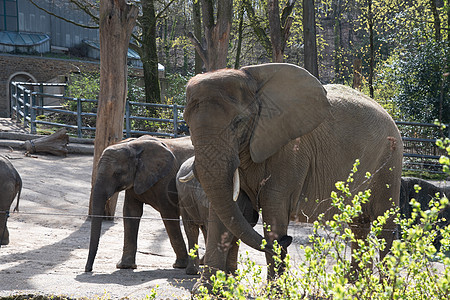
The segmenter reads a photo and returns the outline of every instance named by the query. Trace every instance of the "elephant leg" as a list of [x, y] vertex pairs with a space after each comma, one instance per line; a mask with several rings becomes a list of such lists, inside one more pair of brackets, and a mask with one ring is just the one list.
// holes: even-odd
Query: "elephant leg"
[[[264, 236], [268, 244], [273, 245], [275, 240], [277, 241], [279, 246], [281, 246], [281, 258], [283, 261], [287, 253], [287, 248], [293, 239], [287, 235], [289, 220], [289, 214], [287, 210], [280, 209], [281, 205], [277, 206], [274, 202], [275, 206], [270, 207], [266, 206], [262, 206], [262, 214], [265, 225], [264, 230]], [[266, 253], [266, 258], [268, 269], [268, 278], [271, 279], [284, 271], [284, 264], [278, 265], [275, 262], [273, 255]], [[284, 199], [278, 195], [270, 195], [264, 199]]]
[[124, 203], [123, 212], [124, 220], [123, 218], [124, 228], [124, 241], [123, 252], [121, 260], [116, 264], [117, 268], [124, 269], [134, 269], [137, 267], [136, 263], [137, 241], [140, 219], [143, 213], [143, 203], [131, 195], [130, 191], [126, 191]]
[[[188, 250], [190, 251], [193, 249], [195, 249], [195, 245], [198, 244], [199, 227], [191, 220], [187, 218], [183, 217], [183, 221], [185, 232], [187, 236], [188, 242]], [[198, 273], [199, 258], [198, 257], [198, 251], [195, 252], [195, 257], [189, 257], [188, 263], [186, 269], [186, 274], [191, 275], [197, 275]]]
[[[350, 273], [347, 277], [351, 282], [355, 281], [358, 277], [358, 275], [361, 271], [361, 267], [359, 265], [360, 261], [354, 258], [353, 253], [360, 250], [360, 247], [357, 240], [366, 240], [367, 236], [370, 231], [370, 220], [368, 217], [360, 216], [357, 220], [353, 220], [353, 222], [350, 226], [356, 240], [356, 242], [351, 242], [351, 255], [352, 253], [351, 262], [351, 266]], [[372, 261], [365, 267], [372, 268]]]
[[186, 268], [189, 258], [183, 236], [181, 231], [180, 224], [180, 218], [178, 212], [178, 208], [174, 207], [170, 209], [165, 208], [161, 208], [160, 214], [162, 218], [172, 247], [176, 255], [176, 260], [172, 267], [176, 268]]
[[[8, 245], [9, 243], [9, 232], [7, 226], [7, 218], [6, 213], [0, 211], [0, 245]], [[5, 211], [7, 211], [6, 209]]]
[[[200, 226], [200, 228], [202, 232], [205, 243], [206, 245], [207, 235], [207, 229], [205, 225], [201, 225], [203, 226]], [[199, 263], [200, 265], [204, 265], [204, 256], [199, 259]]]
[[239, 250], [238, 239], [234, 237], [232, 241], [230, 250], [228, 251], [227, 260], [227, 265], [226, 272], [230, 274], [235, 274], [237, 269], [238, 253]]
[[198, 293], [200, 286], [204, 286], [210, 291], [212, 287], [210, 281], [210, 277], [215, 274], [218, 270], [227, 271], [227, 259], [228, 253], [232, 245], [233, 236], [220, 220], [214, 210], [210, 206], [209, 213], [209, 218], [206, 242], [206, 250], [204, 260], [205, 267], [203, 269], [200, 280], [197, 281], [192, 290], [192, 295]]

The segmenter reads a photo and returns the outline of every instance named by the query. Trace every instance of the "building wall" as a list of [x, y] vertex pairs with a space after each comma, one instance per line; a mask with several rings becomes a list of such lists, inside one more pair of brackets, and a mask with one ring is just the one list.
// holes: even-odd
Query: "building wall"
[[32, 56], [11, 55], [7, 54], [0, 54], [0, 77], [0, 117], [9, 117], [10, 112], [9, 95], [9, 83], [14, 76], [19, 75], [21, 79], [24, 78], [29, 78], [30, 81], [43, 82], [48, 82], [56, 77], [63, 75], [64, 76], [68, 75], [73, 72], [99, 72], [99, 62], [80, 61], [74, 60], [48, 58]]
[[[39, 32], [47, 34], [51, 37], [51, 46], [63, 47], [68, 48], [80, 45], [83, 39], [98, 41], [99, 37], [98, 29], [89, 29], [77, 26], [50, 15], [37, 8], [28, 0], [17, 0], [18, 10], [18, 15], [19, 31], [26, 32]], [[90, 26], [95, 25], [89, 16], [67, 0], [51, 1], [41, 0], [34, 1], [40, 6], [56, 15], [63, 16], [77, 23]]]

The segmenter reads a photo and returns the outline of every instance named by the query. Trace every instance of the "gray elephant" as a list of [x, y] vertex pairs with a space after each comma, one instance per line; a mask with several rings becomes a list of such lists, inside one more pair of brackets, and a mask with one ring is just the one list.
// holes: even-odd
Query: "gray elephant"
[[170, 139], [159, 139], [148, 136], [144, 136], [137, 139], [130, 139], [106, 148], [99, 159], [97, 177], [92, 190], [92, 214], [91, 233], [88, 258], [85, 268], [86, 273], [92, 271], [93, 264], [97, 250], [101, 231], [102, 217], [107, 199], [116, 193], [125, 190], [125, 197], [123, 211], [124, 221], [124, 242], [122, 258], [117, 264], [117, 268], [136, 268], [135, 260], [137, 248], [137, 238], [140, 221], [143, 211], [143, 203], [148, 204], [160, 212], [162, 218], [172, 246], [176, 254], [175, 268], [185, 268], [189, 259], [181, 231], [179, 217], [178, 198], [176, 189], [175, 176], [180, 166], [185, 160], [193, 155], [193, 147], [189, 137]]
[[[177, 174], [176, 181], [179, 200], [180, 213], [182, 218], [185, 231], [188, 241], [188, 249], [194, 249], [195, 245], [198, 244], [199, 228], [202, 232], [206, 242], [208, 231], [209, 202], [200, 184], [193, 174], [194, 157], [191, 157], [182, 164]], [[220, 252], [228, 273], [233, 273], [237, 270], [238, 248], [237, 239], [221, 223], [215, 228], [219, 227], [220, 232], [210, 232], [214, 235], [219, 235], [222, 237], [221, 244], [226, 246], [220, 247]], [[254, 210], [248, 196], [242, 191], [237, 198], [237, 204], [245, 218], [252, 226], [256, 225], [259, 216], [258, 212]], [[191, 275], [198, 274], [200, 261], [198, 257], [198, 252], [196, 258], [189, 260], [186, 270], [186, 274]]]
[[[439, 187], [432, 183], [418, 178], [410, 177], [402, 177], [401, 182], [400, 197], [400, 201], [399, 203], [401, 216], [404, 218], [411, 218], [412, 212], [412, 208], [410, 204], [411, 199], [415, 198], [417, 202], [421, 204], [421, 209], [424, 211], [429, 209], [429, 201], [436, 197], [437, 192], [441, 198], [442, 196], [450, 197], [450, 186]], [[448, 225], [450, 221], [450, 206], [446, 206], [438, 215], [439, 219], [446, 219], [438, 222], [438, 224], [441, 228]], [[437, 250], [439, 250], [441, 245], [439, 241], [443, 238], [439, 235], [433, 243]], [[414, 185], [420, 186], [421, 188], [417, 194]]]
[[[361, 215], [353, 220], [351, 228], [357, 239], [367, 237], [371, 222], [394, 205], [398, 205], [399, 197], [403, 147], [400, 133], [393, 120], [385, 110], [373, 100], [359, 92], [343, 85], [328, 85], [324, 88], [317, 79], [304, 69], [290, 64], [275, 63], [244, 67], [239, 70], [223, 70], [197, 75], [188, 82], [186, 90], [187, 100], [184, 116], [190, 128], [191, 137], [195, 150], [195, 175], [201, 184], [213, 208], [209, 227], [214, 227], [218, 218], [234, 235], [253, 248], [265, 252], [270, 276], [275, 276], [272, 245], [275, 240], [285, 249], [290, 241], [287, 232], [289, 221], [314, 222], [321, 212], [327, 220], [337, 212], [331, 205], [330, 193], [334, 190], [336, 181], [345, 181], [356, 159], [361, 161], [351, 186], [353, 192], [369, 189], [373, 192], [368, 203], [363, 205]], [[263, 221], [270, 226], [271, 230], [265, 229], [264, 235], [267, 245], [261, 250], [263, 238], [243, 217], [237, 205], [233, 201], [233, 178], [240, 178], [240, 187], [249, 197], [255, 210], [262, 210]], [[220, 238], [208, 234], [205, 262], [212, 270], [225, 268], [217, 254], [213, 250]], [[381, 235], [386, 239], [387, 247], [382, 256], [389, 250], [397, 227], [390, 217]], [[208, 272], [203, 272], [202, 281], [208, 279]], [[357, 262], [352, 261], [353, 268], [357, 270]], [[357, 249], [357, 243], [352, 243], [352, 249]], [[372, 175], [366, 179], [366, 172]]]
[[21, 178], [19, 174], [8, 158], [0, 155], [0, 245], [5, 245], [9, 244], [9, 232], [7, 226], [7, 220], [9, 211], [12, 203], [17, 195], [17, 203], [13, 211], [18, 211], [19, 203], [20, 196], [22, 187], [22, 182]]

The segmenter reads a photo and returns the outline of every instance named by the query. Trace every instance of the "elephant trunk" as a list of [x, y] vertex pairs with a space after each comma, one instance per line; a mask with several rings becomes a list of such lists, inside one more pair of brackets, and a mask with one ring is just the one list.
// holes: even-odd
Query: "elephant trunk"
[[92, 202], [92, 211], [93, 215], [91, 217], [91, 234], [90, 239], [88, 259], [85, 268], [85, 272], [91, 272], [95, 258], [98, 248], [101, 231], [103, 216], [105, 212], [105, 206], [107, 201], [109, 197], [107, 191], [101, 191], [101, 189], [97, 187], [96, 183], [92, 192], [93, 193]]
[[233, 163], [218, 167], [217, 160], [213, 166], [196, 154], [195, 165], [196, 174], [214, 210], [219, 218], [223, 223], [231, 232], [235, 236], [254, 249], [272, 254], [272, 247], [268, 245], [265, 249], [261, 248], [263, 237], [253, 229], [250, 223], [246, 220], [237, 204], [233, 199], [233, 176], [237, 167], [238, 163]]

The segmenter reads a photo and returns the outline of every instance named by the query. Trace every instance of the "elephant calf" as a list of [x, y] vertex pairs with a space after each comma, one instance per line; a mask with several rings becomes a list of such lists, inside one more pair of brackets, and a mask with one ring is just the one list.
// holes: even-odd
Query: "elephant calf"
[[[237, 243], [237, 238], [232, 235], [223, 225], [221, 227], [223, 231], [219, 233], [208, 232], [208, 221], [210, 205], [208, 200], [199, 182], [193, 175], [193, 171], [194, 157], [191, 157], [182, 164], [176, 176], [176, 182], [179, 200], [180, 212], [183, 221], [184, 229], [188, 239], [188, 245], [189, 249], [193, 249], [198, 242], [199, 229], [201, 229], [206, 242], [207, 234], [221, 234], [221, 236], [226, 236], [228, 241], [222, 243], [230, 246], [225, 247], [220, 259], [226, 260], [227, 272], [234, 272], [237, 267], [238, 247]], [[258, 213], [253, 209], [250, 201], [246, 194], [241, 192], [237, 200], [237, 203], [247, 221], [254, 226], [258, 219]], [[199, 272], [198, 268], [200, 261], [197, 254], [197, 258], [189, 260], [186, 270], [186, 274], [191, 275], [195, 275]]]
[[[400, 199], [399, 204], [402, 217], [407, 218], [411, 218], [412, 212], [412, 208], [409, 201], [413, 198], [420, 203], [422, 211], [429, 210], [429, 201], [436, 197], [436, 193], [439, 193], [440, 198], [444, 196], [450, 197], [450, 186], [443, 187], [439, 187], [431, 183], [421, 179], [412, 177], [402, 177], [401, 182]], [[450, 220], [450, 206], [446, 206], [439, 214], [439, 218], [443, 218], [447, 221], [441, 221], [437, 224], [441, 227], [448, 225]], [[433, 244], [439, 251], [441, 237], [438, 237]], [[421, 188], [417, 194], [414, 186], [418, 184]]]
[[102, 218], [107, 200], [116, 193], [125, 190], [125, 197], [123, 209], [124, 222], [124, 244], [122, 257], [116, 266], [121, 269], [136, 268], [137, 237], [144, 204], [148, 204], [159, 211], [173, 249], [176, 255], [176, 260], [172, 267], [179, 268], [185, 268], [189, 259], [180, 226], [179, 217], [178, 200], [175, 179], [176, 174], [181, 164], [187, 159], [192, 156], [194, 151], [190, 138], [186, 137], [171, 139], [160, 139], [146, 136], [135, 139], [129, 139], [106, 148], [99, 159], [97, 175], [92, 192], [92, 208], [93, 216], [91, 226], [91, 235], [88, 258], [85, 268], [86, 273], [92, 271], [94, 261], [98, 248], [101, 230]]
[[17, 194], [17, 203], [13, 211], [18, 211], [19, 200], [22, 187], [22, 182], [21, 178], [19, 174], [10, 161], [4, 156], [0, 156], [0, 245], [5, 245], [9, 244], [9, 233], [7, 227], [7, 214], [9, 211], [11, 205]]

